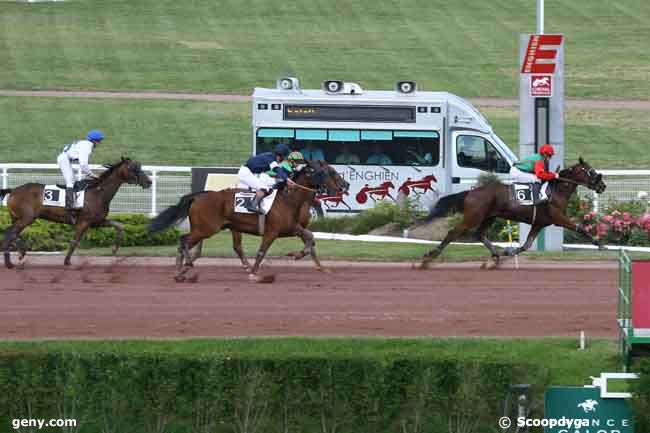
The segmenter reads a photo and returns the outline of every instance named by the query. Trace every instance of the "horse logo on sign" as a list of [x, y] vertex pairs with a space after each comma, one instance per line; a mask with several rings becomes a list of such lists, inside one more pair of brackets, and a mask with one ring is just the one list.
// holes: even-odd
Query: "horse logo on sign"
[[530, 92], [531, 90], [531, 96], [536, 97], [552, 97], [552, 75], [531, 75], [530, 79], [531, 81]]
[[583, 409], [585, 413], [594, 412], [596, 412], [596, 406], [599, 404], [598, 401], [592, 399], [588, 399], [581, 403], [577, 405], [577, 406]]

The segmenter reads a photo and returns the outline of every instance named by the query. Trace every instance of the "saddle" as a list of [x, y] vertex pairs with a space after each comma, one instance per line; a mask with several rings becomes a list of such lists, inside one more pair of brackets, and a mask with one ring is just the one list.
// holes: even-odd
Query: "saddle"
[[[75, 182], [73, 186], [73, 192], [77, 193], [78, 192], [85, 191], [88, 187], [88, 181], [85, 179], [81, 179], [83, 180], [77, 181]], [[67, 185], [63, 184], [56, 184], [57, 187], [63, 190], [65, 190]]]

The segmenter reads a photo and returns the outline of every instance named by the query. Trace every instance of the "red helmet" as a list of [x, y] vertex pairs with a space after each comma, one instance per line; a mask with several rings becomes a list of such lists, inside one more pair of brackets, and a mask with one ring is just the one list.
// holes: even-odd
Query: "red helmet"
[[553, 156], [554, 154], [554, 148], [549, 144], [545, 144], [540, 148], [539, 152], [542, 156], [546, 155]]

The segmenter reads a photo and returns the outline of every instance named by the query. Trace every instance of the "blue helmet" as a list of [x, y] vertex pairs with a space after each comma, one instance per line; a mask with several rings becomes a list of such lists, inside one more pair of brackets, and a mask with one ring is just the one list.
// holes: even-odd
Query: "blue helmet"
[[291, 151], [289, 147], [286, 144], [282, 143], [277, 145], [274, 149], [274, 153], [282, 156], [283, 157], [287, 157]]
[[102, 132], [98, 130], [93, 130], [89, 132], [87, 136], [87, 140], [92, 141], [99, 141], [103, 140], [104, 137]]

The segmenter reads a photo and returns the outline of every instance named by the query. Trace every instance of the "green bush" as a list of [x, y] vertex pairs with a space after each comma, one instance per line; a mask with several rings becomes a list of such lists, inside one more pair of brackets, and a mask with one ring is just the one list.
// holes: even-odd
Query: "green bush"
[[413, 358], [386, 360], [367, 358], [332, 359], [325, 357], [298, 358], [277, 356], [261, 359], [204, 355], [196, 357], [186, 354], [151, 354], [119, 355], [111, 353], [40, 353], [0, 354], [0, 424], [9, 426], [12, 419], [30, 417], [28, 413], [37, 413], [39, 418], [64, 418], [63, 414], [74, 414], [79, 423], [76, 431], [133, 433], [138, 432], [206, 432], [220, 431], [271, 432], [390, 432], [459, 431], [461, 425], [475, 428], [461, 430], [468, 433], [492, 430], [510, 385], [516, 383], [533, 383], [538, 393], [547, 385], [548, 375], [537, 367], [478, 359], [461, 361], [449, 358]]
[[[21, 233], [29, 251], [62, 251], [67, 249], [73, 236], [73, 226], [55, 223], [39, 219]], [[178, 240], [179, 232], [175, 227], [151, 235], [147, 229], [148, 217], [144, 215], [110, 214], [110, 218], [123, 224], [124, 228], [124, 236], [121, 243], [122, 246], [137, 246], [168, 245], [175, 244]], [[100, 229], [89, 229], [82, 238], [81, 247], [86, 248], [111, 246], [115, 240], [116, 232], [111, 228], [102, 228]], [[2, 208], [0, 212], [0, 227], [5, 228], [11, 225], [11, 219], [7, 209]]]
[[350, 216], [331, 218], [327, 217], [311, 221], [309, 226], [310, 230], [327, 232], [355, 234], [355, 235], [366, 234], [375, 229], [390, 223], [397, 223], [400, 229], [404, 229], [411, 225], [415, 219], [419, 216], [419, 212], [417, 208], [417, 203], [407, 198], [406, 198], [397, 203], [392, 203], [384, 201], [378, 203], [372, 208], [361, 212], [355, 216]]
[[[177, 243], [180, 234], [179, 230], [174, 227], [160, 232], [152, 233], [148, 232], [147, 227], [150, 221], [147, 216], [139, 214], [129, 214], [125, 215], [111, 215], [110, 219], [120, 222], [124, 228], [124, 235], [121, 246], [141, 246], [172, 245]], [[92, 229], [87, 232], [83, 239], [81, 246], [85, 248], [98, 247], [109, 247], [115, 242], [116, 232], [113, 228], [101, 228], [99, 229]]]
[[635, 414], [635, 431], [640, 432], [650, 432], [650, 359], [641, 359], [637, 373], [641, 376], [639, 380], [632, 381], [632, 390], [634, 397], [632, 401]]

